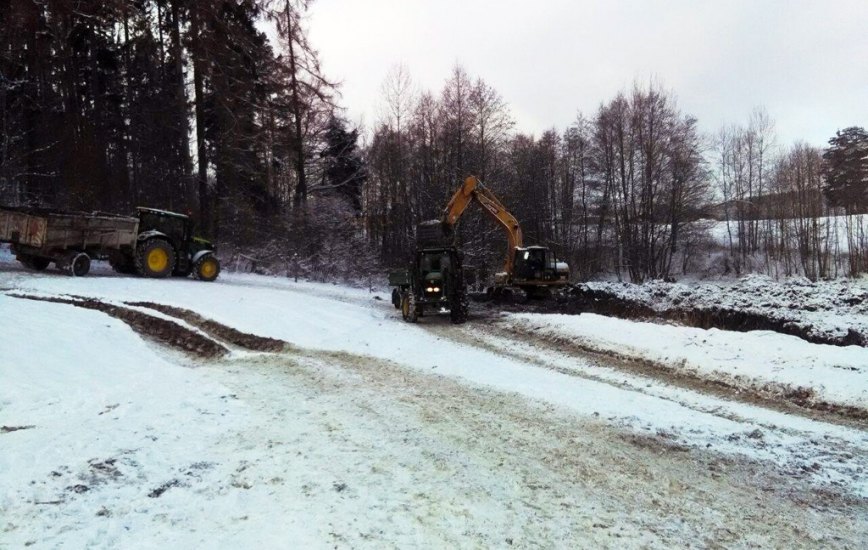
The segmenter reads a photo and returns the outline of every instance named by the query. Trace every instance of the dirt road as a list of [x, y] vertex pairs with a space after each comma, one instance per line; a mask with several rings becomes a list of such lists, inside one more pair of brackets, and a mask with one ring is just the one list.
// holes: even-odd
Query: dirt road
[[[172, 342], [192, 333], [230, 351], [203, 359], [186, 346], [163, 347], [159, 334], [145, 334], [152, 349], [180, 376], [193, 378], [185, 387], [194, 403], [172, 396], [129, 394], [106, 407], [114, 423], [100, 425], [100, 449], [115, 434], [145, 433], [141, 444], [126, 443], [113, 454], [94, 450], [94, 459], [19, 472], [7, 488], [6, 524], [0, 523], [0, 542], [57, 544], [105, 540], [184, 544], [301, 544], [314, 547], [684, 547], [773, 547], [860, 548], [868, 537], [868, 501], [861, 492], [868, 469], [865, 428], [855, 423], [829, 423], [754, 402], [731, 402], [724, 396], [624, 370], [529, 337], [512, 348], [498, 350], [504, 334], [432, 321], [420, 326], [404, 325], [382, 301], [327, 288], [257, 288], [228, 279], [220, 304], [195, 286], [184, 285], [167, 305], [172, 286], [102, 282], [99, 292], [79, 287], [76, 294], [176, 323]], [[0, 435], [7, 450], [46, 429], [57, 413], [43, 420], [17, 415], [7, 423], [30, 428]], [[93, 319], [106, 308], [75, 308], [69, 303], [28, 301], [62, 322], [69, 311], [83, 312], [69, 322]], [[69, 440], [79, 447], [95, 446], [84, 432]], [[145, 397], [159, 403], [160, 415], [146, 414]], [[135, 422], [123, 413], [126, 406], [143, 411]], [[97, 518], [114, 518], [109, 540], [104, 525]], [[36, 292], [12, 281], [16, 295]], [[125, 312], [114, 319], [138, 317]]]

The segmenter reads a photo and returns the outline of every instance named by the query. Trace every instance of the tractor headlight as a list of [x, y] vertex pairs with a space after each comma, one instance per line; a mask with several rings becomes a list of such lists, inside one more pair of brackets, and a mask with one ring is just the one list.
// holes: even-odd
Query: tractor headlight
[[430, 292], [428, 293], [434, 292], [434, 288], [432, 287], [427, 287], [426, 290], [426, 292]]
[[438, 287], [433, 287], [433, 291], [435, 292], [439, 292], [441, 289]]

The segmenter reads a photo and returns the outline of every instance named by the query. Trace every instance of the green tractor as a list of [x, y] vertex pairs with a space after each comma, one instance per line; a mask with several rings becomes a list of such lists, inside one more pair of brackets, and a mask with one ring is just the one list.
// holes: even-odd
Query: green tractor
[[110, 263], [115, 270], [121, 273], [138, 273], [144, 277], [163, 278], [171, 275], [185, 277], [190, 275], [199, 280], [209, 282], [215, 280], [220, 272], [220, 264], [215, 254], [215, 248], [210, 241], [194, 236], [194, 223], [190, 217], [182, 214], [151, 208], [139, 207], [136, 214], [139, 220], [137, 241], [134, 252], [128, 253], [120, 252], [110, 255]]
[[456, 324], [465, 323], [468, 315], [468, 303], [463, 274], [461, 253], [456, 247], [429, 247], [417, 249], [409, 269], [392, 271], [389, 275], [390, 286], [394, 286], [392, 294], [392, 304], [400, 310], [405, 321], [415, 322], [426, 313], [449, 312], [451, 321]]

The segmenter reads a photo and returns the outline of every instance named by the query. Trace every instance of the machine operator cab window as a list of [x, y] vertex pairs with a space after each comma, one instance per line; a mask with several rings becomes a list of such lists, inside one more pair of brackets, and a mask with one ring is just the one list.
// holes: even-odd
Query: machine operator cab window
[[188, 239], [192, 229], [192, 224], [187, 216], [171, 213], [140, 208], [139, 213], [140, 224], [139, 229], [140, 232], [151, 230], [159, 231], [180, 242], [184, 242]]
[[432, 252], [434, 251], [423, 254], [420, 264], [422, 278], [426, 295], [432, 298], [441, 296], [444, 291], [445, 282], [447, 274], [451, 266], [451, 261], [447, 252]]
[[556, 267], [554, 257], [550, 250], [544, 247], [534, 247], [520, 248], [516, 249], [515, 271], [517, 276], [522, 279], [535, 279], [540, 280], [544, 278], [545, 272], [554, 272]]
[[423, 276], [428, 274], [428, 273], [441, 271], [441, 256], [438, 254], [427, 253], [423, 255], [421, 263], [421, 268]]

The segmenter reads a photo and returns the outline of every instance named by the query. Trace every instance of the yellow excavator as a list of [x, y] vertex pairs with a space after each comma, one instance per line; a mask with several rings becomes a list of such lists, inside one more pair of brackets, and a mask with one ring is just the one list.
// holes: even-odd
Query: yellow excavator
[[516, 287], [526, 292], [528, 296], [542, 296], [550, 293], [550, 290], [563, 288], [569, 284], [569, 268], [566, 262], [559, 261], [548, 247], [540, 246], [524, 246], [522, 232], [519, 222], [504, 206], [492, 191], [483, 185], [477, 177], [471, 176], [466, 178], [463, 184], [452, 197], [445, 210], [441, 222], [445, 232], [454, 233], [454, 228], [471, 202], [477, 202], [489, 216], [495, 220], [506, 232], [508, 246], [503, 271], [495, 275], [494, 293], [498, 294]]

